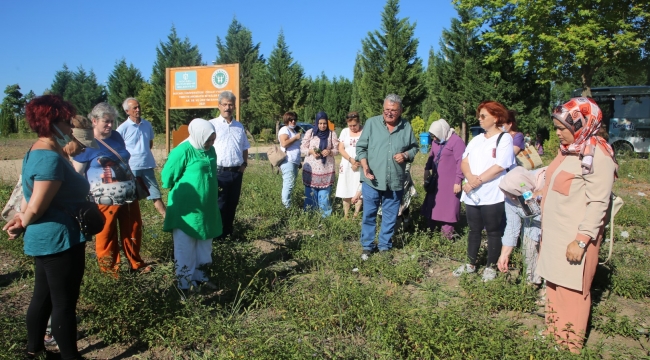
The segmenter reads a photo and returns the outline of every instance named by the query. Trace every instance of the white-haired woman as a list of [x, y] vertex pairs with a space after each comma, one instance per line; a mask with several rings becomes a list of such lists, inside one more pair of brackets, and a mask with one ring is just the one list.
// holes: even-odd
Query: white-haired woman
[[104, 229], [96, 235], [96, 253], [101, 271], [117, 275], [120, 263], [120, 243], [129, 262], [131, 270], [151, 271], [140, 255], [140, 250], [142, 238], [142, 221], [139, 204], [137, 200], [135, 180], [128, 163], [131, 154], [127, 151], [123, 138], [113, 127], [117, 114], [117, 110], [107, 103], [103, 102], [96, 105], [89, 115], [93, 125], [95, 139], [99, 145], [99, 149], [88, 149], [73, 158], [73, 165], [78, 172], [85, 175], [90, 185], [90, 192], [106, 220]]

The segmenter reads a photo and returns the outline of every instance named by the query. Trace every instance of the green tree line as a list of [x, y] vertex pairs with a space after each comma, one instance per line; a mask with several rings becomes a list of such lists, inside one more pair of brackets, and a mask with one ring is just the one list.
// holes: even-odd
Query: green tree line
[[[251, 31], [234, 17], [224, 37], [216, 36], [217, 57], [209, 62], [216, 64], [240, 63], [240, 119], [253, 134], [280, 126], [282, 115], [287, 111], [297, 111], [300, 121], [311, 123], [317, 111], [326, 111], [337, 126], [344, 126], [347, 111], [357, 111], [366, 119], [381, 112], [383, 97], [390, 92], [403, 97], [404, 115], [408, 120], [416, 119], [418, 130], [425, 131], [431, 122], [442, 117], [466, 136], [468, 128], [477, 124], [475, 109], [481, 101], [489, 99], [499, 101], [517, 112], [520, 131], [533, 133], [549, 127], [548, 115], [551, 106], [567, 99], [573, 89], [581, 88], [587, 97], [594, 86], [650, 85], [650, 3], [631, 0], [588, 1], [566, 0], [561, 1], [455, 0], [457, 15], [442, 33], [438, 50], [430, 49], [426, 66], [416, 51], [420, 40], [414, 36], [417, 24], [399, 14], [399, 0], [387, 0], [381, 14], [381, 28], [369, 32], [360, 42], [352, 79], [321, 74], [315, 77], [306, 76], [300, 61], [294, 58], [281, 30], [267, 59], [260, 51], [260, 43], [255, 43]], [[181, 39], [172, 25], [169, 35], [156, 46], [156, 57], [149, 80], [125, 58], [117, 60], [106, 84], [99, 84], [93, 70], [87, 71], [82, 67], [72, 71], [65, 65], [56, 73], [47, 93], [59, 94], [73, 103], [81, 114], [87, 114], [99, 101], [107, 101], [119, 109], [125, 97], [137, 97], [141, 103], [144, 117], [151, 120], [157, 131], [164, 131], [165, 109], [165, 68], [206, 65], [199, 49], [188, 37]], [[24, 105], [35, 95], [31, 92], [23, 96], [17, 83], [7, 87], [0, 108], [0, 131], [4, 134], [26, 130], [24, 123]], [[176, 127], [196, 117], [210, 118], [219, 113], [216, 109], [170, 110], [170, 125]]]

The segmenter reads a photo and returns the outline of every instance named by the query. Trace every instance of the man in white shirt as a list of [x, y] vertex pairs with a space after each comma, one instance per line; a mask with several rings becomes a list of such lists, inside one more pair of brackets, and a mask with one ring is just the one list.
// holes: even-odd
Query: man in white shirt
[[141, 177], [144, 181], [149, 191], [150, 195], [147, 199], [152, 200], [156, 209], [164, 218], [166, 213], [166, 207], [161, 198], [160, 189], [155, 176], [154, 169], [156, 165], [152, 151], [154, 135], [153, 129], [151, 123], [140, 116], [141, 112], [138, 100], [134, 98], [126, 98], [123, 103], [123, 108], [128, 117], [116, 130], [123, 138], [127, 149], [131, 156], [129, 160], [129, 165], [135, 176]]
[[250, 146], [243, 125], [233, 117], [236, 98], [232, 92], [226, 90], [218, 95], [220, 116], [209, 121], [214, 125], [216, 136], [214, 147], [216, 151], [219, 189], [218, 205], [221, 213], [223, 228], [223, 234], [218, 238], [224, 238], [228, 235], [232, 235], [236, 209], [239, 201], [242, 186], [243, 174], [247, 166], [248, 150]]

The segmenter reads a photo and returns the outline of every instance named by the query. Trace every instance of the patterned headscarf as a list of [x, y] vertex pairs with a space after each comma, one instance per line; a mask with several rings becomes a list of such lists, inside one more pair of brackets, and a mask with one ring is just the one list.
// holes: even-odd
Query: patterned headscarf
[[580, 156], [582, 163], [582, 174], [584, 175], [593, 173], [593, 158], [596, 146], [600, 146], [603, 151], [610, 156], [616, 165], [616, 169], [618, 169], [614, 151], [605, 139], [597, 135], [602, 121], [602, 113], [596, 102], [592, 98], [579, 97], [573, 98], [565, 104], [558, 106], [553, 110], [552, 117], [558, 120], [571, 131], [574, 137], [574, 143], [567, 145], [560, 144], [560, 151], [565, 155], [571, 154]]

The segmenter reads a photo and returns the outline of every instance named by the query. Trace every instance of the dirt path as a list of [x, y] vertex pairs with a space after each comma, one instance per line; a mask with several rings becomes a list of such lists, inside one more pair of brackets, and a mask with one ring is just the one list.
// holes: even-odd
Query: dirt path
[[[22, 164], [22, 158], [17, 160], [0, 160], [0, 182], [12, 184], [16, 182], [21, 172]], [[268, 145], [264, 146], [252, 146], [249, 150], [249, 158], [255, 158], [256, 154], [259, 154], [260, 159], [266, 159], [266, 151], [272, 147]], [[158, 165], [161, 166], [166, 161], [167, 157], [164, 149], [160, 149], [154, 148], [152, 151]]]

